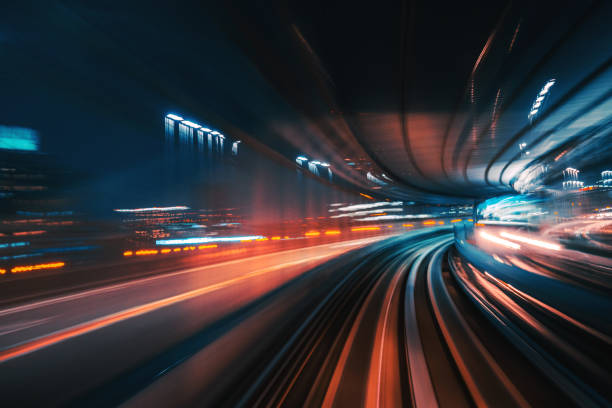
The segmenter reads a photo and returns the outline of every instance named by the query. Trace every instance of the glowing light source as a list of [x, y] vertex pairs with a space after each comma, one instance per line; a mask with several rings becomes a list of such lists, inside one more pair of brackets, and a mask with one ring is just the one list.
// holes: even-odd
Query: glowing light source
[[560, 245], [544, 241], [534, 239], [510, 233], [505, 231], [500, 233], [501, 236], [506, 238], [525, 243], [535, 246], [556, 251], [560, 251], [562, 248]]
[[162, 254], [169, 253], [172, 251], [171, 249], [167, 248], [166, 249], [162, 249], [161, 252]]
[[306, 237], [319, 236], [320, 234], [320, 232], [318, 231], [309, 231], [304, 234]]
[[125, 251], [123, 254], [123, 256], [131, 256], [133, 255], [133, 251]]
[[135, 252], [135, 255], [140, 256], [149, 255], [153, 255], [158, 253], [158, 250], [154, 249], [150, 249], [146, 250], [139, 250]]
[[37, 151], [39, 146], [39, 141], [38, 134], [35, 130], [19, 127], [14, 127], [0, 126], [0, 149], [30, 151]]
[[369, 199], [373, 200], [374, 198], [367, 194], [362, 193], [358, 193], [362, 196]]
[[196, 123], [186, 120], [185, 120], [181, 122], [183, 123], [183, 124], [192, 128], [197, 129], [201, 128], [202, 126]]
[[423, 221], [423, 225], [434, 225], [437, 223], [433, 220], [426, 220], [428, 221]]
[[412, 224], [403, 224], [403, 227], [407, 227], [407, 228], [415, 226]]
[[353, 232], [366, 231], [376, 231], [381, 229], [380, 227], [376, 226], [371, 226], [367, 227], [355, 227], [351, 228], [352, 233]]
[[198, 237], [178, 239], [171, 239], [157, 240], [155, 245], [160, 245], [164, 246], [169, 245], [178, 245], [199, 244], [217, 242], [233, 242], [258, 239], [265, 237], [258, 235], [251, 236], [243, 236], [221, 237]]
[[183, 119], [183, 118], [177, 115], [173, 114], [167, 114], [166, 117], [170, 119], [178, 121], [182, 121]]
[[339, 230], [327, 230], [326, 232], [325, 230], [325, 235], [337, 235], [341, 234], [341, 231]]
[[271, 240], [279, 240], [282, 238], [279, 236], [275, 236], [271, 237]]
[[210, 245], [202, 245], [198, 246], [198, 249], [201, 250], [215, 248], [219, 247], [218, 246], [217, 244], [212, 244]]
[[33, 265], [19, 266], [12, 268], [11, 271], [13, 273], [18, 273], [30, 271], [35, 270], [60, 268], [64, 266], [66, 264], [63, 262], [55, 262], [53, 263], [49, 263]]
[[115, 209], [112, 211], [123, 213], [130, 213], [147, 212], [151, 212], [156, 211], [154, 212], [165, 211], [169, 211], [186, 210], [190, 208], [186, 206], [172, 206], [170, 207], [149, 207], [145, 208], [125, 209]]
[[449, 222], [454, 223], [460, 222], [463, 220], [461, 219], [454, 219]]
[[520, 249], [520, 245], [514, 242], [506, 240], [490, 234], [486, 232], [481, 230], [480, 232], [479, 230], [479, 236], [484, 239], [511, 249]]

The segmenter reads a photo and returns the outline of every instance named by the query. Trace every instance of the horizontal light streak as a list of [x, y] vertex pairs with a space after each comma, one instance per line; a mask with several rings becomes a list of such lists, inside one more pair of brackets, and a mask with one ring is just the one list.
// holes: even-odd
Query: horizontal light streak
[[325, 235], [337, 235], [341, 234], [341, 231], [339, 230], [327, 230], [326, 232], [325, 230]]
[[489, 241], [503, 246], [509, 248], [513, 249], [517, 249], [517, 250], [521, 248], [520, 245], [514, 242], [506, 240], [502, 238], [493, 235], [481, 230], [478, 235], [482, 238]]
[[510, 233], [504, 231], [500, 233], [500, 236], [517, 241], [529, 244], [535, 246], [556, 251], [560, 251], [562, 248], [560, 245], [544, 241], [534, 239]]
[[381, 214], [381, 212], [401, 212], [404, 210], [401, 208], [380, 208], [372, 210], [366, 210], [346, 213], [330, 216], [330, 218], [342, 218], [349, 217], [364, 216], [372, 214]]
[[252, 240], [260, 239], [265, 237], [258, 235], [253, 235], [251, 236], [244, 236], [222, 237], [217, 237], [213, 238], [209, 237], [198, 237], [178, 239], [171, 239], [157, 240], [155, 245], [176, 245], [199, 244], [217, 242], [234, 242]]
[[33, 265], [19, 266], [13, 267], [11, 270], [12, 273], [17, 273], [26, 272], [34, 270], [51, 269], [60, 268], [66, 265], [65, 264], [64, 262], [55, 262], [53, 263], [49, 263]]
[[318, 231], [309, 231], [304, 234], [306, 237], [319, 236], [320, 234], [320, 232]]
[[145, 208], [123, 209], [115, 209], [112, 211], [123, 213], [135, 213], [141, 212], [164, 211], [168, 211], [187, 210], [190, 208], [186, 206], [171, 206], [169, 207], [149, 207]]
[[366, 231], [377, 231], [381, 229], [380, 227], [376, 226], [371, 226], [367, 227], [355, 227], [351, 228], [352, 233], [353, 232]]

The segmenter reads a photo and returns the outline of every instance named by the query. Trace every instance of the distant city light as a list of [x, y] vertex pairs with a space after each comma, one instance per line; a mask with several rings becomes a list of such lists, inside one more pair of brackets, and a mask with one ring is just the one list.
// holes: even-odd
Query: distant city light
[[182, 121], [183, 119], [183, 118], [177, 115], [173, 114], [169, 114], [165, 116], [167, 117], [167, 118], [178, 121]]
[[198, 124], [190, 121], [185, 120], [181, 122], [187, 126], [197, 129], [201, 128], [201, 125]]
[[527, 118], [531, 120], [538, 112], [544, 100], [546, 95], [551, 87], [555, 84], [556, 80], [551, 78], [541, 89], [531, 107], [531, 108]]
[[123, 209], [115, 209], [112, 211], [123, 213], [129, 213], [148, 212], [157, 211], [155, 212], [164, 211], [169, 211], [186, 210], [190, 209], [190, 207], [184, 206], [172, 206], [170, 207], [149, 207], [145, 208]]
[[208, 133], [212, 132], [212, 130], [208, 128], [204, 127], [202, 127], [201, 130], [205, 132], [209, 132]]
[[34, 130], [26, 128], [16, 127], [0, 126], [0, 149], [28, 151], [37, 151], [39, 147], [39, 140], [37, 132]]

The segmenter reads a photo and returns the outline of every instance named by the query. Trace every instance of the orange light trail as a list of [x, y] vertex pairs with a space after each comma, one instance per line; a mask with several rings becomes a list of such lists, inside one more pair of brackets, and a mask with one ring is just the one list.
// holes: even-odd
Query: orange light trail
[[133, 251], [125, 251], [123, 254], [123, 256], [131, 256], [133, 255]]
[[362, 193], [358, 193], [362, 196], [371, 200], [374, 200], [374, 198], [369, 195]]
[[429, 221], [425, 221], [424, 220], [423, 225], [434, 225], [437, 223], [433, 220], [427, 220]]
[[180, 252], [181, 250], [181, 248], [175, 248], [174, 247], [173, 252]]
[[13, 234], [14, 236], [33, 235], [38, 235], [46, 233], [46, 231], [44, 230], [35, 230], [37, 231], [32, 231], [14, 232]]
[[463, 220], [461, 219], [454, 219], [449, 222], [454, 223], [460, 222]]
[[171, 249], [167, 248], [163, 249], [161, 251], [162, 254], [169, 253], [172, 251]]
[[438, 224], [443, 225], [445, 224], [444, 221], [438, 221]]
[[380, 216], [387, 215], [387, 213], [383, 212], [379, 213], [370, 214], [371, 217], [376, 216]]
[[373, 231], [380, 230], [381, 228], [377, 226], [374, 226], [370, 227], [357, 227], [351, 228], [352, 233], [353, 232], [366, 231]]
[[5, 274], [6, 272], [6, 270], [1, 268], [0, 269], [0, 274]]
[[217, 248], [219, 246], [216, 244], [211, 244], [209, 245], [202, 245], [198, 246], [199, 251], [200, 250], [213, 248]]
[[306, 237], [310, 237], [319, 236], [320, 234], [320, 232], [318, 231], [309, 231], [304, 234]]
[[13, 273], [17, 273], [30, 271], [34, 270], [49, 269], [60, 268], [64, 266], [66, 264], [63, 262], [54, 262], [56, 263], [51, 263], [32, 265], [22, 266], [18, 266], [11, 269], [12, 274]]
[[282, 238], [279, 236], [275, 236], [270, 238], [272, 239], [270, 240], [276, 241], [274, 240], [279, 240]]
[[410, 227], [414, 227], [414, 225], [412, 224], [403, 224], [403, 227], [408, 227], [406, 228]]
[[327, 230], [326, 232], [325, 230], [325, 235], [337, 235], [341, 234], [341, 231], [339, 230]]
[[157, 254], [159, 251], [155, 249], [151, 249], [149, 250], [139, 250], [134, 253], [138, 256], [148, 255]]

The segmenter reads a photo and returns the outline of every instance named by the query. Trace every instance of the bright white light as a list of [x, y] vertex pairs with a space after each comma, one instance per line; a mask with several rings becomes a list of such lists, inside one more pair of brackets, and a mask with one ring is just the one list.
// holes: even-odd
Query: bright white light
[[186, 121], [186, 120], [182, 122], [182, 123], [188, 126], [197, 129], [202, 127], [198, 124], [190, 121]]
[[208, 133], [212, 132], [212, 130], [208, 128], [203, 127], [202, 129], [204, 132], [208, 132]]
[[221, 134], [217, 131], [212, 131], [211, 134], [214, 135], [218, 135]]
[[233, 242], [247, 240], [253, 240], [265, 238], [265, 237], [258, 235], [253, 235], [251, 236], [243, 236], [221, 237], [199, 237], [179, 239], [172, 239], [156, 240], [156, 245], [166, 246], [171, 245], [181, 245], [196, 244], [216, 242]]
[[541, 106], [541, 102], [537, 101], [539, 102], [536, 102], [533, 106], [533, 108], [539, 108]]
[[305, 157], [303, 156], [299, 156], [295, 159], [298, 160], [303, 161], [307, 161], [309, 160]]
[[479, 236], [484, 239], [498, 244], [512, 249], [520, 249], [520, 245], [514, 242], [509, 241], [490, 234], [486, 232], [481, 230], [480, 232], [479, 230]]
[[390, 202], [386, 202], [378, 202], [366, 204], [357, 204], [339, 208], [336, 210], [329, 210], [330, 212], [337, 211], [354, 211], [372, 208], [375, 208], [387, 206], [400, 206], [404, 203], [402, 201]]
[[225, 136], [223, 134], [219, 133], [218, 136], [219, 137], [223, 139], [225, 139]]
[[534, 110], [530, 111], [529, 116], [531, 116], [535, 115], [538, 111], [538, 109], [532, 109]]
[[316, 165], [322, 164], [318, 161], [311, 161], [311, 164]]
[[330, 167], [330, 164], [322, 162], [323, 163], [320, 163], [321, 166], [326, 167]]
[[172, 206], [170, 207], [150, 207], [146, 208], [124, 209], [114, 209], [113, 211], [117, 212], [126, 213], [148, 212], [157, 211], [167, 211], [186, 210], [190, 208], [186, 206]]
[[544, 96], [540, 96], [536, 98], [536, 102], [542, 102], [544, 100]]
[[503, 231], [500, 235], [506, 238], [525, 243], [547, 249], [556, 250], [554, 251], [559, 251], [563, 248], [560, 245], [544, 241], [542, 241], [510, 233]]
[[177, 115], [173, 114], [167, 114], [166, 117], [170, 119], [178, 121], [182, 121], [183, 119], [183, 118]]

